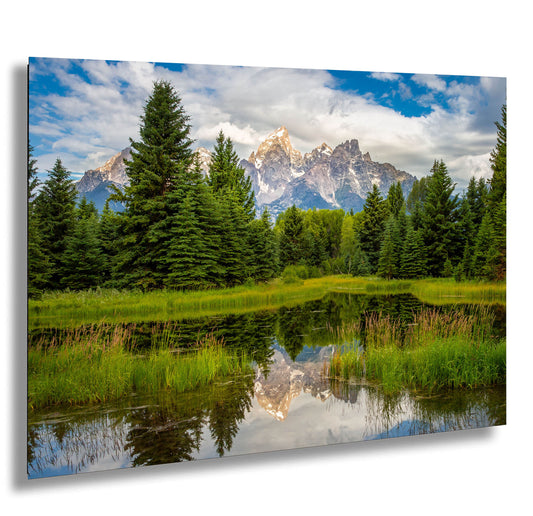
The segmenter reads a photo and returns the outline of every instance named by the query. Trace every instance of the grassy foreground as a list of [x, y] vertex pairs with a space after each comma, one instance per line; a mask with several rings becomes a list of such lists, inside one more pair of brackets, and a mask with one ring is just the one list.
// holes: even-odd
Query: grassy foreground
[[44, 326], [69, 326], [100, 321], [104, 319], [109, 322], [132, 322], [149, 319], [154, 321], [175, 320], [213, 315], [220, 313], [242, 313], [256, 310], [273, 309], [323, 297], [328, 291], [349, 292], [364, 294], [390, 294], [411, 293], [425, 303], [440, 304], [463, 302], [482, 304], [505, 303], [506, 288], [504, 283], [469, 282], [456, 283], [453, 279], [387, 280], [337, 275], [305, 280], [295, 284], [286, 284], [277, 279], [267, 285], [243, 286], [225, 289], [180, 292], [176, 291], [158, 291], [150, 292], [109, 290], [101, 289], [79, 292], [53, 292], [44, 294], [40, 300], [30, 299], [28, 304], [29, 328]]
[[236, 356], [224, 349], [221, 342], [210, 336], [198, 343], [195, 351], [180, 353], [167, 342], [161, 342], [144, 354], [134, 352], [135, 345], [131, 331], [124, 326], [117, 326], [112, 334], [104, 334], [102, 325], [81, 331], [71, 330], [60, 344], [44, 345], [40, 343], [30, 343], [28, 354], [28, 407], [32, 409], [58, 404], [75, 404], [113, 400], [132, 393], [150, 393], [166, 389], [176, 392], [181, 392], [208, 384], [221, 377], [249, 371], [249, 361], [244, 355]]
[[481, 308], [475, 314], [468, 316], [459, 312], [445, 314], [426, 309], [417, 314], [412, 325], [402, 331], [398, 322], [380, 314], [372, 314], [350, 326], [331, 329], [338, 340], [352, 340], [352, 344], [335, 353], [326, 366], [326, 372], [331, 377], [349, 378], [354, 376], [381, 383], [385, 391], [396, 392], [405, 388], [422, 389], [429, 392], [445, 388], [469, 388], [506, 383], [506, 346], [505, 339], [492, 337], [491, 333], [492, 321], [485, 309]]

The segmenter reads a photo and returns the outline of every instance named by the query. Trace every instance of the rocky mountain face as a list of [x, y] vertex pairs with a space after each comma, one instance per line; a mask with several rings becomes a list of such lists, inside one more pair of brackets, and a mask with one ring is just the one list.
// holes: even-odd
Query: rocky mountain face
[[258, 207], [268, 206], [272, 213], [277, 214], [293, 204], [303, 209], [316, 208], [320, 209], [324, 208], [360, 211], [368, 193], [376, 183], [385, 197], [392, 183], [400, 181], [405, 194], [409, 192], [415, 179], [412, 175], [398, 170], [391, 164], [373, 162], [368, 152], [363, 154], [356, 139], [349, 140], [332, 149], [328, 144], [323, 143], [310, 152], [303, 155], [292, 147], [287, 129], [283, 126], [270, 135], [247, 160], [242, 160], [240, 164], [252, 179]]
[[[272, 214], [276, 215], [294, 204], [303, 209], [338, 209], [361, 211], [367, 195], [375, 183], [385, 197], [392, 183], [400, 181], [405, 196], [411, 190], [415, 177], [406, 172], [397, 170], [392, 164], [374, 162], [368, 152], [363, 154], [356, 139], [348, 140], [332, 148], [325, 142], [304, 155], [292, 146], [287, 129], [282, 126], [268, 136], [248, 158], [241, 160], [240, 165], [251, 178], [258, 209], [267, 206]], [[125, 170], [124, 159], [130, 159], [131, 149], [127, 148], [108, 160], [102, 167], [87, 171], [76, 185], [79, 193], [94, 201], [100, 211], [109, 193], [109, 185], [114, 184], [121, 187], [129, 183]], [[210, 151], [202, 147], [195, 149], [199, 156], [201, 168], [207, 176], [211, 159]]]
[[334, 345], [321, 348], [309, 349], [308, 355], [301, 361], [297, 358], [293, 361], [284, 349], [276, 347], [269, 363], [268, 374], [258, 368], [254, 383], [254, 395], [259, 405], [269, 414], [278, 421], [282, 421], [286, 419], [289, 413], [292, 400], [303, 394], [309, 394], [323, 403], [332, 396], [353, 404], [357, 403], [358, 391], [353, 389], [346, 390], [341, 383], [330, 382], [328, 378], [324, 376], [324, 364], [328, 362], [335, 349]]
[[83, 177], [76, 184], [77, 189], [80, 194], [85, 194], [91, 192], [103, 183], [112, 183], [121, 186], [128, 184], [128, 178], [125, 172], [124, 158], [127, 160], [131, 158], [131, 148], [128, 147], [109, 159], [103, 166], [93, 170], [86, 171]]
[[[111, 192], [110, 186], [114, 185], [121, 188], [129, 184], [129, 179], [125, 171], [125, 166], [124, 159], [131, 159], [131, 148], [127, 147], [119, 153], [110, 158], [103, 166], [95, 169], [86, 171], [80, 180], [75, 184], [78, 191], [79, 197], [85, 196], [88, 201], [93, 201], [100, 212], [102, 210], [107, 199]], [[119, 211], [123, 208], [119, 205], [113, 202], [112, 209]]]
[[329, 348], [321, 348], [320, 357], [316, 361], [296, 362], [292, 361], [284, 349], [276, 349], [272, 355], [268, 375], [258, 368], [254, 384], [254, 391], [255, 397], [261, 407], [269, 414], [279, 421], [283, 421], [287, 416], [289, 412], [291, 401], [302, 393], [308, 393], [321, 401], [328, 399], [331, 394], [329, 383], [323, 375], [323, 364], [333, 350]]

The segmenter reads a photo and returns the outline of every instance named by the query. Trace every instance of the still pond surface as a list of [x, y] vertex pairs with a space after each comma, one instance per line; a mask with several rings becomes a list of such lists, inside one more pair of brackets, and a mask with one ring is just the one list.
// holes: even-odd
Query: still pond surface
[[[321, 300], [309, 302], [295, 307], [237, 315], [221, 316], [176, 322], [174, 328], [184, 346], [211, 332], [224, 339], [225, 345], [233, 349], [244, 350], [254, 358], [254, 368], [249, 374], [225, 378], [207, 387], [180, 394], [161, 393], [150, 396], [132, 395], [117, 402], [33, 411], [28, 413], [28, 475], [33, 478], [287, 449], [483, 427], [505, 424], [506, 416], [505, 386], [468, 390], [447, 391], [430, 395], [406, 391], [395, 395], [384, 394], [378, 385], [369, 385], [357, 379], [348, 382], [334, 381], [324, 377], [324, 366], [339, 343], [333, 342], [331, 329], [372, 312], [380, 312], [398, 319], [407, 327], [417, 311], [427, 306], [411, 295], [379, 296], [344, 294], [329, 294]], [[135, 325], [141, 347], [149, 345], [158, 324], [148, 322]], [[505, 306], [496, 305], [489, 308], [494, 316], [494, 334], [505, 335]], [[446, 305], [437, 310], [473, 310], [474, 306]], [[59, 330], [33, 330], [51, 335]]]

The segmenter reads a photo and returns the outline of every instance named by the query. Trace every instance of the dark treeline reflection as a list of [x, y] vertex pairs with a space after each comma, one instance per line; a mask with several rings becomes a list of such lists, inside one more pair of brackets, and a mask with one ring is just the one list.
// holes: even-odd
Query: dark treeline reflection
[[250, 410], [253, 396], [253, 376], [245, 376], [190, 393], [190, 395], [176, 397], [168, 396], [160, 397], [158, 406], [150, 406], [130, 412], [127, 418], [131, 428], [126, 437], [126, 448], [133, 458], [133, 466], [179, 462], [193, 459], [200, 448], [204, 426], [207, 425], [218, 455], [222, 456], [231, 449], [241, 421], [245, 418], [246, 413]]
[[60, 422], [54, 417], [55, 413], [41, 414], [43, 420], [39, 422], [39, 415], [28, 425], [28, 470], [30, 477], [47, 476], [51, 474], [68, 474], [84, 471], [101, 462], [112, 462], [114, 467], [152, 465], [194, 460], [198, 453], [207, 428], [217, 456], [222, 456], [231, 449], [240, 424], [251, 408], [253, 396], [253, 376], [239, 377], [179, 396], [165, 393], [149, 398], [131, 398], [123, 403], [107, 404], [95, 410], [66, 409]]
[[[260, 311], [247, 314], [233, 314], [178, 321], [160, 322], [146, 322], [126, 324], [133, 332], [134, 350], [145, 350], [161, 344], [184, 348], [192, 348], [207, 335], [213, 333], [228, 348], [246, 352], [258, 365], [267, 370], [272, 354], [272, 345], [277, 343], [285, 349], [292, 360], [296, 359], [304, 347], [326, 346], [332, 344], [332, 330], [345, 324], [358, 323], [361, 342], [365, 337], [365, 317], [371, 314], [379, 314], [383, 317], [389, 317], [398, 324], [400, 338], [413, 321], [416, 313], [425, 307], [440, 311], [461, 311], [468, 314], [476, 308], [472, 305], [455, 305], [433, 306], [425, 304], [411, 294], [382, 295], [330, 293], [321, 299], [308, 302], [292, 307], [283, 307], [278, 310]], [[30, 342], [49, 341], [54, 338], [61, 343], [61, 333], [72, 330], [52, 329], [40, 329], [30, 331]], [[505, 337], [505, 306], [496, 305], [488, 308], [494, 318], [494, 333]], [[114, 325], [108, 324], [109, 332], [113, 331]]]
[[[167, 394], [142, 399], [132, 398], [121, 403], [107, 404], [96, 410], [71, 408], [63, 411], [60, 422], [55, 411], [38, 414], [30, 421], [28, 435], [28, 471], [31, 478], [99, 469], [162, 464], [194, 460], [202, 456], [208, 457], [221, 456], [230, 452], [243, 421], [252, 408], [254, 382], [251, 376], [237, 378], [177, 397]], [[327, 412], [336, 411], [345, 415], [365, 409], [365, 426], [362, 438], [370, 440], [506, 424], [504, 386], [472, 391], [448, 392], [432, 397], [413, 396], [408, 393], [386, 394], [379, 389], [340, 382], [331, 384], [331, 400]], [[307, 430], [308, 419], [300, 420], [302, 433]], [[201, 445], [208, 446], [200, 453]]]

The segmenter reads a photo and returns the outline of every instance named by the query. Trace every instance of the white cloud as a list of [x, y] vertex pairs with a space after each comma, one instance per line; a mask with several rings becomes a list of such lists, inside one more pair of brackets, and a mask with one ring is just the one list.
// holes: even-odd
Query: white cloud
[[420, 85], [439, 92], [444, 92], [446, 89], [446, 82], [442, 79], [435, 75], [419, 74], [414, 74], [411, 78], [414, 82]]
[[396, 81], [400, 80], [401, 76], [399, 74], [384, 72], [372, 72], [371, 75], [372, 78], [383, 81]]
[[[191, 116], [192, 136], [201, 145], [212, 149], [220, 128], [233, 140], [239, 156], [246, 158], [271, 131], [284, 124], [287, 128], [294, 146], [303, 152], [308, 152], [324, 141], [332, 147], [348, 139], [358, 138], [362, 151], [369, 151], [374, 160], [390, 163], [419, 177], [428, 173], [434, 159], [443, 159], [458, 178], [468, 178], [472, 170], [485, 174], [480, 158], [468, 158], [486, 156], [495, 144], [495, 128], [493, 122], [498, 119], [501, 99], [505, 91], [505, 82], [500, 79], [482, 79], [479, 86], [451, 83], [447, 91], [445, 81], [433, 75], [414, 75], [412, 79], [436, 92], [444, 91], [451, 107], [447, 111], [435, 104], [431, 91], [423, 100], [432, 110], [430, 114], [419, 117], [408, 117], [390, 108], [377, 104], [373, 98], [333, 89], [334, 79], [323, 70], [277, 69], [192, 65], [177, 73], [149, 63], [111, 63], [88, 61], [79, 63], [95, 84], [86, 82], [76, 75], [68, 73], [68, 68], [63, 61], [49, 63], [48, 67], [69, 90], [68, 96], [47, 95], [38, 99], [40, 122], [32, 126], [31, 132], [46, 134], [54, 151], [60, 152], [67, 168], [79, 172], [101, 165], [108, 157], [129, 145], [129, 138], [138, 139], [139, 118], [155, 79], [170, 80], [181, 96], [185, 110]], [[399, 94], [406, 98], [413, 94], [408, 86], [399, 81]], [[35, 78], [47, 70], [41, 65], [33, 70]], [[393, 80], [396, 74], [380, 74], [381, 80]], [[38, 155], [38, 164], [42, 169], [46, 157]], [[58, 125], [56, 115], [63, 120]]]

